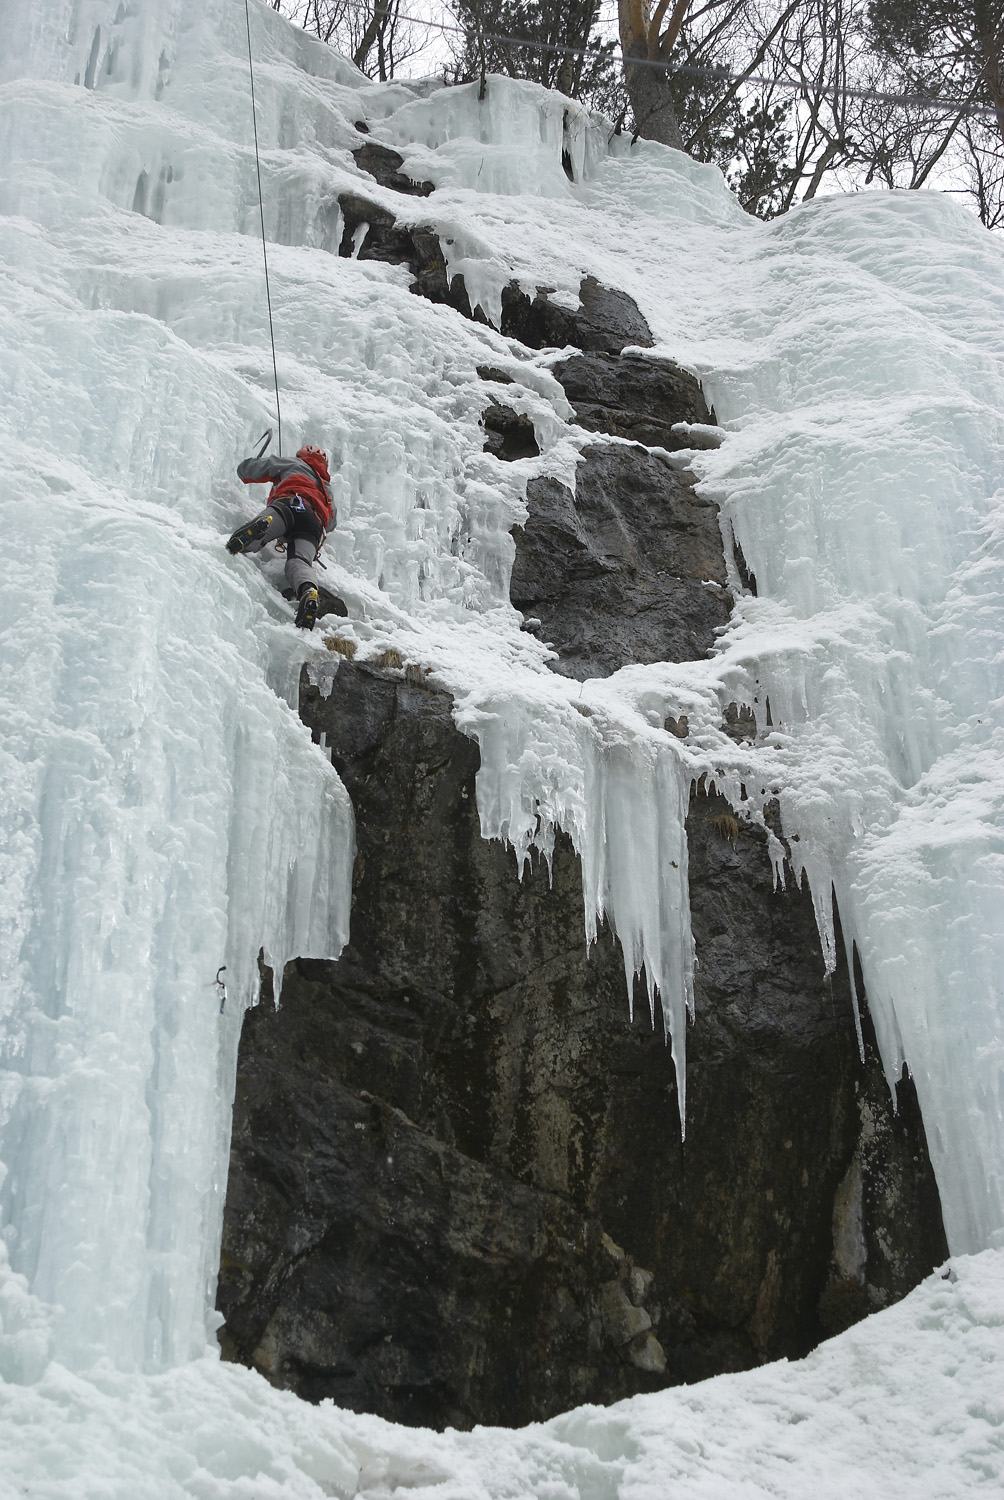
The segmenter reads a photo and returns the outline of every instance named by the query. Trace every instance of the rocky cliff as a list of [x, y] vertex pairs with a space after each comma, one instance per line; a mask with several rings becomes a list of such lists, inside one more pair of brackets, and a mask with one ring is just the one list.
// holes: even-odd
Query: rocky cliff
[[[826, 980], [808, 891], [774, 889], [762, 832], [739, 822], [712, 789], [693, 787], [688, 825], [693, 926], [697, 950], [696, 1019], [688, 1038], [688, 1133], [682, 1141], [671, 1056], [640, 988], [630, 1018], [620, 949], [608, 932], [586, 953], [579, 868], [570, 845], [559, 841], [551, 874], [536, 864], [520, 882], [512, 853], [481, 838], [475, 802], [478, 747], [454, 728], [449, 697], [407, 667], [344, 662], [326, 699], [303, 678], [300, 715], [327, 744], [355, 805], [358, 841], [350, 944], [337, 963], [295, 962], [286, 973], [280, 1010], [265, 1001], [246, 1017], [241, 1046], [219, 1294], [222, 1350], [304, 1396], [429, 1426], [527, 1422], [584, 1401], [599, 1402], [807, 1351], [821, 1338], [903, 1294], [946, 1254], [939, 1207], [912, 1085], [901, 1084], [895, 1111], [872, 1048], [859, 1058], [846, 971]], [[583, 350], [556, 367], [582, 428], [593, 433], [571, 491], [549, 479], [531, 483], [512, 581], [512, 601], [559, 652], [554, 669], [579, 678], [608, 674], [628, 661], [687, 660], [707, 653], [731, 606], [717, 515], [668, 453], [715, 435], [697, 382], [644, 352], [647, 329], [629, 300], [584, 282], [580, 320], [520, 294], [509, 298], [510, 332], [531, 344], [558, 341]], [[486, 369], [486, 446], [503, 461], [528, 440], [509, 418], [498, 373]], [[388, 224], [372, 243], [388, 257], [415, 261], [417, 234]], [[415, 289], [443, 291], [428, 257]], [[731, 711], [732, 733], [753, 733], [750, 721]]]

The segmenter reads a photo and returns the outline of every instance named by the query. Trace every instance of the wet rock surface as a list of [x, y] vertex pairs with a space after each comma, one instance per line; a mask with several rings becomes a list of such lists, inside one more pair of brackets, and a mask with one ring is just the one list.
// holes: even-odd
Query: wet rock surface
[[408, 195], [425, 197], [430, 195], [435, 188], [431, 182], [414, 180], [401, 171], [404, 159], [401, 155], [392, 149], [372, 141], [368, 141], [351, 153], [358, 167], [370, 175], [383, 186]]
[[[579, 286], [580, 307], [572, 311], [551, 300], [548, 288], [538, 288], [532, 298], [514, 282], [502, 289], [500, 331], [533, 349], [574, 347], [586, 351], [616, 354], [626, 346], [650, 347], [653, 343], [649, 326], [631, 298], [587, 275]], [[465, 317], [485, 324], [488, 320], [480, 307], [472, 307], [462, 273], [450, 280], [438, 233], [432, 226], [401, 224], [395, 214], [359, 193], [340, 194], [338, 202], [342, 217], [342, 232], [337, 254], [407, 266], [413, 275], [411, 290], [435, 303], [452, 307]]]
[[731, 610], [716, 506], [697, 495], [692, 481], [643, 448], [597, 444], [587, 448], [577, 469], [575, 494], [554, 479], [531, 480], [527, 490], [529, 517], [524, 528], [515, 529], [516, 555], [509, 595], [517, 610], [542, 622], [538, 633], [559, 652], [553, 670], [576, 679], [607, 675], [632, 662], [681, 661], [704, 657], [714, 644], [716, 630], [726, 625]]
[[698, 380], [672, 362], [631, 354], [594, 353], [588, 357], [573, 357], [552, 367], [573, 407], [577, 424], [589, 431], [605, 433], [673, 451], [691, 446], [689, 435], [671, 430], [678, 423], [714, 424], [715, 419], [706, 402]]
[[288, 967], [280, 1010], [265, 1002], [247, 1016], [241, 1044], [219, 1295], [223, 1350], [304, 1396], [419, 1424], [523, 1423], [563, 1409], [805, 1352], [824, 1334], [909, 1289], [945, 1252], [913, 1090], [904, 1086], [895, 1118], [879, 1066], [859, 1063], [845, 973], [825, 982], [808, 892], [774, 892], [761, 832], [734, 823], [723, 800], [694, 790], [689, 823], [693, 918], [698, 951], [697, 1019], [688, 1036], [688, 1131], [682, 1142], [671, 1055], [639, 989], [630, 1021], [619, 947], [606, 931], [586, 955], [578, 862], [566, 840], [556, 850], [553, 885], [538, 865], [519, 883], [512, 854], [481, 838], [475, 803], [476, 746], [455, 731], [446, 694], [345, 662], [327, 701], [305, 686], [301, 711], [317, 733], [325, 732], [356, 809], [358, 834], [351, 944], [337, 964], [298, 961]]
[[[689, 1030], [687, 1136], [682, 1140], [672, 1058], [639, 985], [630, 1019], [619, 946], [607, 931], [585, 952], [580, 865], [567, 839], [558, 839], [552, 874], [534, 864], [520, 882], [512, 854], [481, 838], [475, 795], [478, 747], [455, 730], [449, 698], [412, 669], [384, 670], [343, 661], [329, 698], [301, 683], [301, 717], [327, 744], [355, 805], [357, 834], [350, 944], [337, 963], [296, 961], [287, 968], [279, 1011], [267, 999], [246, 1017], [241, 1041], [219, 1289], [222, 1351], [305, 1397], [432, 1427], [527, 1423], [586, 1401], [600, 1402], [808, 1351], [819, 1339], [907, 1292], [947, 1251], [913, 1085], [901, 1083], [896, 1113], [872, 1045], [860, 1062], [846, 971], [825, 979], [809, 891], [774, 890], [764, 832], [737, 820], [724, 798], [693, 788], [688, 825], [692, 921], [697, 948], [696, 1021]], [[631, 660], [690, 659], [708, 650], [729, 609], [718, 519], [687, 478], [643, 446], [602, 441], [586, 447], [574, 494], [549, 479], [529, 487], [530, 517], [518, 540], [512, 595], [561, 651], [555, 669], [577, 676], [604, 674]], [[565, 386], [598, 432], [626, 436], [708, 418], [697, 382], [666, 364], [654, 370], [664, 396], [647, 416], [634, 373], [618, 384], [616, 350], [642, 342], [622, 303], [598, 297]], [[544, 337], [549, 308], [524, 297], [527, 331]], [[754, 731], [738, 708], [726, 720], [736, 739]], [[686, 737], [686, 720], [667, 720], [667, 735]]]
[[524, 458], [538, 456], [540, 451], [536, 438], [533, 422], [526, 416], [519, 414], [507, 405], [492, 400], [483, 415], [482, 420], [485, 431], [484, 449], [504, 461], [513, 461]]

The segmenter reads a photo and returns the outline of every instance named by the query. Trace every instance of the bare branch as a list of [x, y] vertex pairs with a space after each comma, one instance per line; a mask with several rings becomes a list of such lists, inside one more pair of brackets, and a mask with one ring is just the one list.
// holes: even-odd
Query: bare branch
[[719, 101], [702, 121], [698, 129], [685, 143], [685, 150], [690, 150], [700, 130], [704, 129], [720, 117], [731, 103], [749, 77], [761, 67], [770, 48], [778, 35], [803, 2], [803, 0], [792, 0], [760, 45], [741, 75], [737, 77]]
[[690, 0], [678, 0], [666, 31], [657, 40], [653, 51], [653, 38], [650, 34], [649, 44], [650, 48], [650, 57], [668, 57], [679, 37], [686, 15]]

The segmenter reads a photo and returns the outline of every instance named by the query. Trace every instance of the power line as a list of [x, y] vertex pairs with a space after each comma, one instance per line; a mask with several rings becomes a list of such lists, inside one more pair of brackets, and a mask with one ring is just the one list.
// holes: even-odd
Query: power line
[[[687, 64], [672, 66], [664, 61], [633, 57], [625, 62], [631, 68], [654, 68], [668, 74], [710, 79], [724, 83], [736, 82], [787, 89], [800, 94], [807, 88], [804, 81]], [[840, 91], [842, 97], [963, 114], [991, 116], [997, 117], [1000, 113], [995, 107], [964, 100], [939, 99], [928, 96], [891, 93], [872, 89], [843, 87]], [[493, 40], [523, 51], [588, 59], [589, 50], [510, 36], [493, 31], [481, 30], [476, 33], [482, 40]], [[425, 18], [395, 13], [394, 20], [464, 36], [471, 34], [462, 27]], [[348, 3], [346, 8], [369, 16], [370, 7]], [[603, 45], [615, 45], [612, 41]]]
[[281, 415], [270, 287], [266, 243], [261, 172], [257, 126], [250, 22], [249, 13], [249, 0], [245, 0], [251, 95], [255, 150], [263, 255], [270, 336], [276, 399], [278, 438], [278, 455], [281, 456], [282, 447], [281, 430]]

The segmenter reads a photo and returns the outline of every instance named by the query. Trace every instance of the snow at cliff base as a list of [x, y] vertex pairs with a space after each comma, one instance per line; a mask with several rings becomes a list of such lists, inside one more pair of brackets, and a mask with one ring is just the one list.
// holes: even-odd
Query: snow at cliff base
[[[253, 504], [232, 477], [236, 461], [274, 417], [241, 0], [0, 0], [0, 501], [6, 545], [0, 620], [0, 1496], [424, 1496], [451, 1497], [960, 1495], [1004, 1489], [1004, 753], [1004, 250], [959, 208], [931, 193], [817, 201], [768, 226], [745, 218], [712, 168], [622, 136], [554, 94], [495, 78], [486, 90], [375, 84], [255, 0], [251, 10], [286, 451], [310, 439], [333, 453], [340, 520], [327, 565], [360, 657], [392, 648], [453, 692], [458, 725], [481, 742], [481, 827], [524, 853], [566, 829], [582, 855], [587, 933], [604, 914], [662, 1004], [682, 1085], [692, 962], [683, 817], [691, 778], [708, 772], [746, 816], [777, 794], [786, 836], [812, 885], [824, 950], [832, 956], [831, 884], [861, 964], [889, 1078], [907, 1062], [917, 1083], [955, 1267], [803, 1361], [566, 1416], [519, 1433], [423, 1434], [297, 1400], [216, 1357], [212, 1311], [240, 1012], [256, 995], [258, 949], [278, 972], [290, 956], [336, 956], [347, 937], [354, 822], [346, 791], [294, 712], [301, 662], [322, 682], [333, 655], [295, 632], [274, 571], [229, 559], [220, 542]], [[508, 577], [528, 479], [543, 473], [570, 483], [584, 441], [549, 366], [554, 359], [411, 294], [406, 268], [341, 258], [338, 195], [348, 189], [439, 231], [449, 265], [494, 322], [507, 281], [574, 303], [583, 274], [630, 293], [650, 322], [656, 350], [698, 373], [727, 436], [719, 450], [688, 455], [757, 578], [709, 661], [626, 669], [584, 685], [556, 676], [508, 601]], [[483, 363], [513, 375], [506, 396], [533, 420], [541, 456], [502, 466], [482, 449]], [[437, 192], [420, 202], [381, 189], [353, 164], [359, 118]], [[755, 708], [758, 743], [737, 748], [718, 728], [730, 699]], [[689, 716], [686, 743], [662, 732], [668, 714]]]
[[34, 1500], [183, 1500], [320, 1500], [324, 1496], [421, 1500], [796, 1500], [934, 1500], [1000, 1494], [1004, 1480], [1001, 1432], [1004, 1425], [1004, 1296], [998, 1255], [961, 1258], [956, 1282], [933, 1277], [905, 1301], [866, 1320], [796, 1365], [786, 1362], [600, 1408], [591, 1406], [519, 1431], [483, 1428], [466, 1433], [412, 1430], [324, 1405], [313, 1408], [246, 1369], [207, 1358], [145, 1379], [121, 1374], [105, 1365], [84, 1377], [52, 1365], [37, 1386], [0, 1391], [0, 1498], [28, 1495]]

